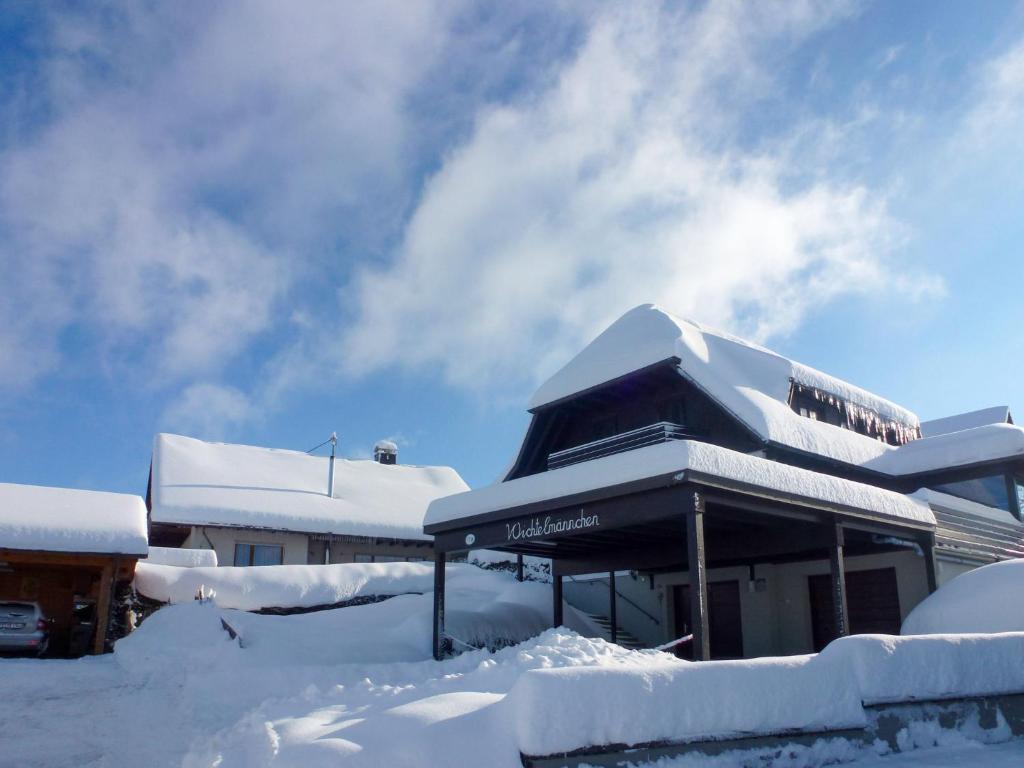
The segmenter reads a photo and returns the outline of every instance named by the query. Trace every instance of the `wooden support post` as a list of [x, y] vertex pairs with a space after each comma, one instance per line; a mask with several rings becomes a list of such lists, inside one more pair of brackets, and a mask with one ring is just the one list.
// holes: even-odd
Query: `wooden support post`
[[563, 622], [563, 576], [554, 572], [554, 568], [552, 566], [552, 577], [553, 581], [552, 585], [553, 601], [553, 626], [556, 627], [562, 626]]
[[100, 654], [104, 652], [109, 622], [111, 603], [111, 593], [115, 575], [112, 565], [109, 563], [103, 566], [97, 599], [96, 624], [92, 654]]
[[524, 581], [524, 567], [523, 556], [520, 552], [518, 555], [517, 553], [516, 570], [516, 580], [520, 582]]
[[442, 660], [445, 650], [445, 578], [446, 552], [435, 552], [434, 588], [433, 599], [433, 655], [436, 660]]
[[615, 571], [609, 571], [609, 610], [610, 632], [610, 639], [612, 643], [617, 643], [618, 639], [617, 616], [617, 603], [616, 578]]
[[690, 597], [693, 657], [695, 661], [710, 659], [710, 643], [708, 621], [708, 592], [704, 535], [704, 501], [698, 490], [693, 492], [686, 515], [687, 531], [688, 564], [690, 583]]
[[919, 542], [922, 550], [926, 572], [926, 576], [928, 592], [930, 594], [934, 593], [938, 587], [937, 578], [936, 542], [934, 533], [930, 533]]
[[834, 610], [834, 618], [837, 638], [849, 635], [849, 624], [847, 598], [845, 581], [844, 544], [844, 535], [841, 523], [835, 522], [834, 527], [834, 538], [833, 545], [830, 549], [830, 564]]

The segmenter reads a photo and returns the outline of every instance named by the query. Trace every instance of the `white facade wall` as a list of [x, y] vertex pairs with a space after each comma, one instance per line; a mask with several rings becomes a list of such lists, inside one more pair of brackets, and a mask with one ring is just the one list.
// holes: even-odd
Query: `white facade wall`
[[[235, 544], [240, 543], [278, 545], [283, 547], [282, 563], [287, 565], [302, 564], [324, 564], [326, 557], [325, 542], [304, 533], [238, 528], [204, 526], [193, 527], [183, 546], [188, 548], [211, 549], [216, 550], [219, 566], [230, 566], [234, 564]], [[433, 558], [431, 542], [425, 542], [419, 546], [415, 545], [378, 543], [371, 539], [363, 541], [332, 541], [330, 545], [330, 564], [354, 562], [357, 555], [380, 557], [421, 558], [428, 561]]]

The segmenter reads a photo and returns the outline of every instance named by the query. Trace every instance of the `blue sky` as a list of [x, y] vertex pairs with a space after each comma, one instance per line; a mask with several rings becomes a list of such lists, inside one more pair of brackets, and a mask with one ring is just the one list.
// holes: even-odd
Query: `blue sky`
[[307, 449], [338, 430], [344, 455], [366, 456], [377, 438], [396, 439], [402, 462], [454, 465], [473, 486], [492, 481], [510, 461], [526, 423], [524, 405], [535, 385], [623, 311], [646, 300], [753, 339], [902, 403], [925, 419], [1002, 403], [1024, 414], [1024, 303], [1024, 6], [1020, 3], [589, 3], [300, 3], [42, 4], [0, 1], [0, 480], [144, 492], [152, 435], [161, 430], [276, 447]]

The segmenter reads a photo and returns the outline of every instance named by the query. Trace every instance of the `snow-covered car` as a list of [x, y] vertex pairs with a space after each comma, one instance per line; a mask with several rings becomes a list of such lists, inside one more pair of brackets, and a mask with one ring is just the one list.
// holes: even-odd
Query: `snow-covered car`
[[0, 652], [9, 653], [13, 652], [30, 653], [41, 655], [46, 651], [49, 640], [49, 623], [37, 602], [3, 601], [0, 605]]

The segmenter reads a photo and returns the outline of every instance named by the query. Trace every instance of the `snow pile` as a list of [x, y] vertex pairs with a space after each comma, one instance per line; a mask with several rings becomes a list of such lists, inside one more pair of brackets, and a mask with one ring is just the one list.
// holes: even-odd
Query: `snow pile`
[[184, 567], [216, 567], [218, 563], [216, 551], [211, 549], [175, 548], [150, 546], [147, 564], [153, 564]]
[[422, 467], [407, 465], [385, 465], [374, 461], [336, 459], [333, 497], [327, 496], [329, 459], [295, 451], [208, 442], [171, 434], [158, 434], [154, 440], [152, 507], [152, 521], [188, 525], [243, 526], [291, 531], [423, 540], [422, 519], [428, 503], [437, 498], [468, 489], [455, 470], [447, 467]]
[[145, 557], [148, 550], [148, 536], [145, 504], [141, 498], [134, 495], [61, 488], [0, 483], [0, 549], [128, 555]]
[[1024, 632], [1024, 559], [1014, 559], [987, 565], [960, 575], [948, 582], [914, 608], [904, 621], [901, 632], [905, 635], [968, 633]]
[[864, 726], [868, 716], [861, 704], [1024, 692], [1024, 637], [1023, 633], [994, 636], [912, 638], [866, 635], [838, 639], [818, 655], [695, 664], [665, 658], [634, 668], [592, 666], [536, 670], [523, 675], [510, 695], [519, 746], [524, 753], [542, 755], [607, 744], [638, 744], [663, 740], [678, 741], [793, 730], [812, 731]]
[[808, 656], [694, 664], [663, 655], [641, 667], [593, 667], [546, 669], [524, 674], [511, 693], [518, 744], [525, 754], [541, 755], [606, 744], [635, 744], [658, 741], [719, 737], [743, 733], [764, 733], [792, 729], [822, 730], [846, 727], [864, 727], [866, 719], [852, 670], [839, 659]]
[[[335, 604], [358, 597], [430, 592], [433, 588], [434, 564], [398, 562], [394, 563], [356, 563], [325, 565], [283, 565], [252, 567], [181, 567], [140, 563], [135, 576], [135, 589], [145, 597], [161, 602], [177, 603], [192, 601], [201, 586], [215, 592], [214, 602], [220, 607], [251, 611], [266, 608], [296, 608]], [[455, 582], [480, 577], [480, 570], [468, 565], [449, 564], [447, 576]]]
[[505, 509], [640, 480], [681, 473], [675, 480], [726, 480], [790, 494], [812, 505], [823, 503], [840, 505], [874, 512], [898, 519], [934, 524], [935, 518], [927, 504], [911, 497], [872, 486], [764, 459], [703, 442], [678, 440], [645, 447], [501, 483], [436, 500], [428, 508], [425, 520], [427, 526], [472, 516], [499, 509]]

